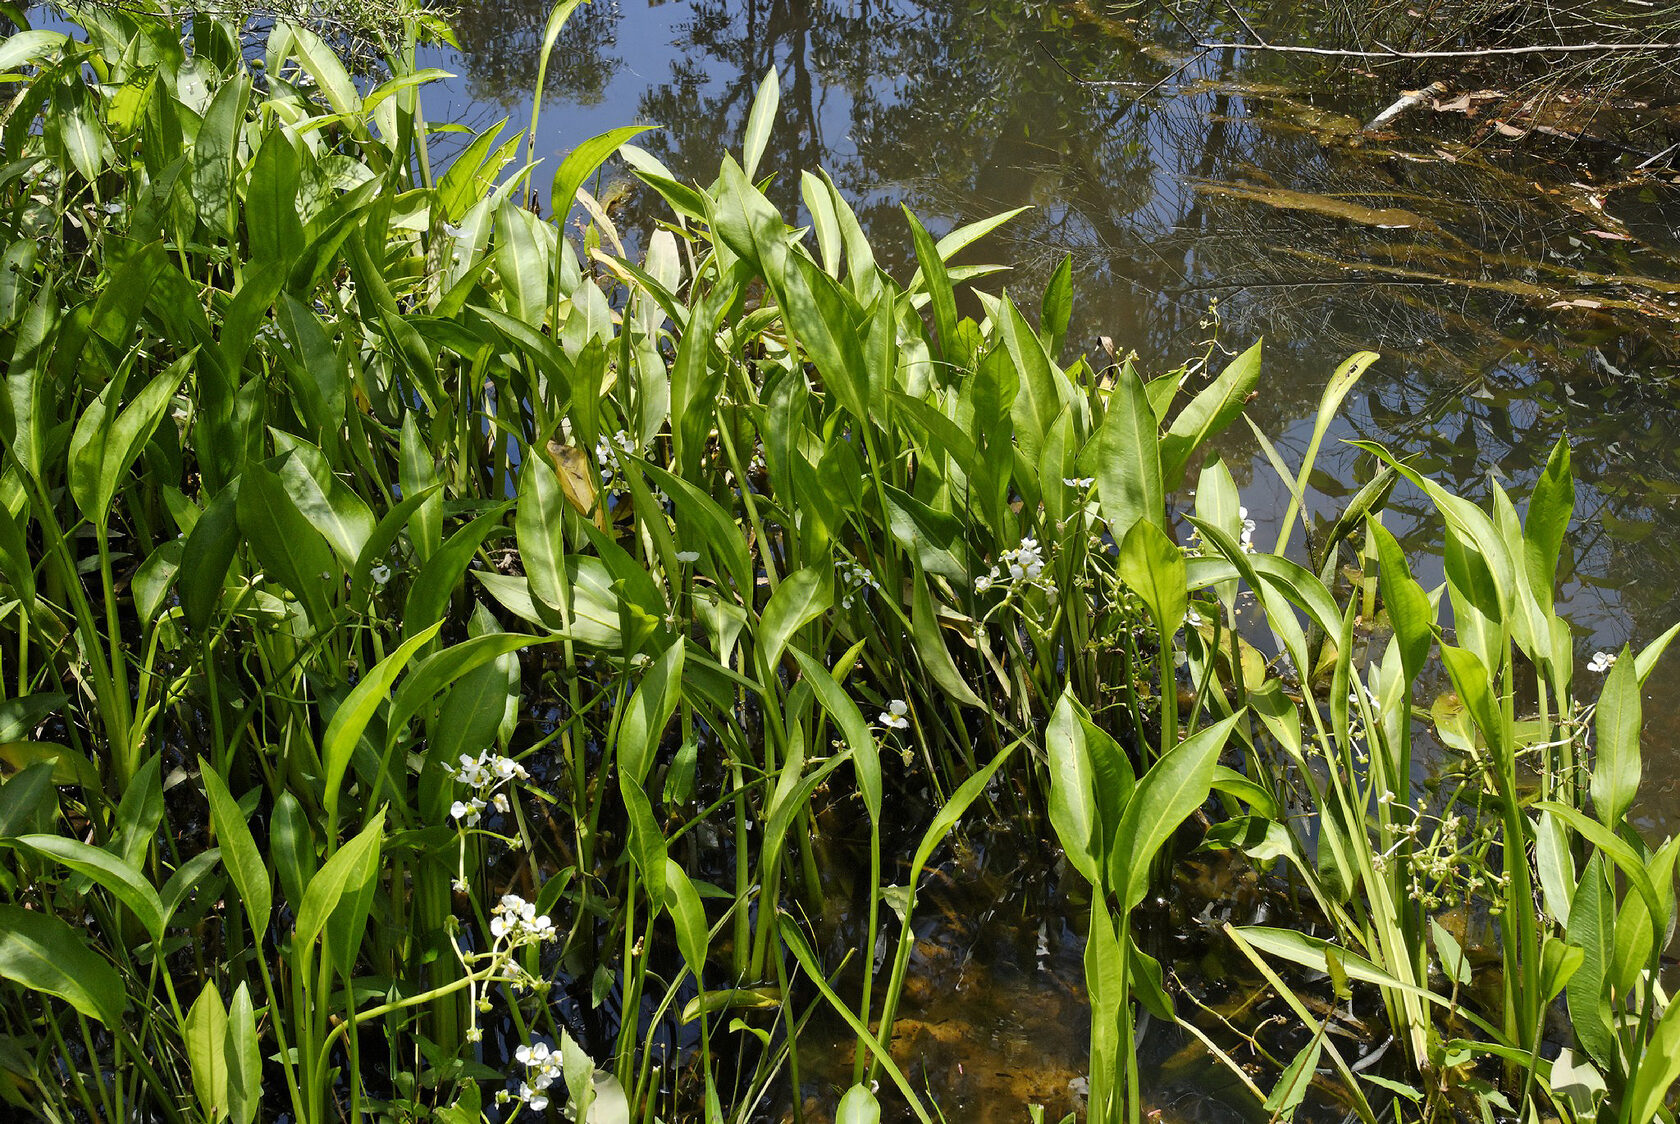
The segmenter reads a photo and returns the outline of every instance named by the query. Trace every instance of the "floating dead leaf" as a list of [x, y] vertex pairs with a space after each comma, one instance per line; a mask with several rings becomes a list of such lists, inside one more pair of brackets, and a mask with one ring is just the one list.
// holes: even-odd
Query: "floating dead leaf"
[[1627, 234], [1596, 229], [1589, 229], [1585, 233], [1592, 236], [1607, 240], [1630, 242], [1637, 241]]
[[1558, 300], [1546, 306], [1550, 309], [1580, 308], [1587, 309], [1600, 309], [1604, 307], [1603, 302], [1587, 298], [1572, 298], [1574, 299]]
[[1449, 101], [1435, 101], [1433, 107], [1437, 112], [1468, 112], [1472, 105], [1472, 101], [1468, 94], [1462, 94]]
[[1496, 132], [1503, 136], [1511, 138], [1521, 138], [1526, 136], [1528, 131], [1497, 120], [1492, 123]]
[[598, 529], [606, 530], [606, 515], [597, 498], [595, 469], [592, 458], [583, 450], [571, 445], [564, 445], [552, 440], [547, 443], [546, 449], [560, 481], [565, 498], [582, 516], [592, 519]]

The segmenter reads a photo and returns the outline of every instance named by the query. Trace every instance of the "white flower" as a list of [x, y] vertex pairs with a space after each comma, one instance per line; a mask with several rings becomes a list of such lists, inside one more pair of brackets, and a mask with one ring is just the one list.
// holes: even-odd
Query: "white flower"
[[391, 571], [390, 567], [382, 563], [372, 566], [370, 571], [370, 575], [373, 581], [381, 587], [387, 584], [391, 577]]
[[1002, 552], [999, 557], [999, 565], [993, 567], [989, 574], [976, 581], [976, 590], [981, 593], [1003, 580], [1013, 583], [1038, 581], [1047, 565], [1037, 540], [1031, 537], [1024, 537], [1016, 548]]
[[[552, 920], [546, 916], [537, 916], [534, 905], [515, 894], [505, 894], [492, 912], [490, 931], [493, 938], [499, 941], [505, 939], [511, 948], [552, 940], [556, 934]], [[548, 1059], [550, 1054], [532, 1052], [532, 1058]], [[530, 1050], [547, 1049], [539, 1044]]]
[[498, 791], [491, 799], [491, 804], [499, 813], [506, 814], [510, 811], [510, 803], [506, 794]]
[[1599, 651], [1593, 655], [1587, 666], [1589, 671], [1595, 673], [1602, 673], [1608, 671], [1617, 661], [1617, 655], [1609, 652]]
[[697, 562], [700, 556], [698, 552], [694, 551], [678, 551], [675, 558], [682, 563], [692, 563]]
[[880, 590], [879, 583], [871, 571], [860, 563], [847, 558], [840, 558], [836, 564], [836, 571], [842, 582], [841, 603], [843, 608], [850, 608], [858, 596], [870, 589]]
[[907, 717], [908, 707], [904, 700], [898, 699], [893, 699], [889, 701], [887, 709], [879, 714], [877, 720], [880, 725], [893, 729], [906, 729], [909, 725]]
[[1252, 539], [1253, 534], [1256, 529], [1256, 522], [1248, 516], [1248, 508], [1239, 506], [1239, 517], [1241, 521], [1240, 544], [1244, 551], [1253, 552], [1255, 548]]
[[448, 237], [453, 239], [462, 237], [465, 233], [464, 227], [455, 225], [446, 222], [442, 224], [442, 232]]
[[1063, 485], [1082, 490], [1091, 488], [1095, 483], [1095, 478], [1081, 478], [1074, 477], [1070, 478], [1063, 478]]

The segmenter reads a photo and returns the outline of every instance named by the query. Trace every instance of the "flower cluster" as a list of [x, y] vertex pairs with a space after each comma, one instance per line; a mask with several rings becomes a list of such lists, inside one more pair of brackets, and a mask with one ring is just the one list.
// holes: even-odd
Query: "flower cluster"
[[475, 757], [465, 754], [460, 755], [458, 766], [445, 764], [444, 768], [449, 777], [471, 789], [466, 799], [453, 801], [450, 812], [452, 817], [467, 826], [477, 825], [487, 807], [492, 806], [499, 812], [506, 813], [510, 806], [506, 793], [497, 790], [515, 779], [527, 779], [528, 773], [522, 765], [510, 758], [483, 751]]
[[625, 430], [618, 430], [609, 437], [603, 435], [597, 442], [595, 454], [604, 488], [615, 494], [625, 491], [627, 487], [619, 482], [623, 472], [621, 455], [636, 455], [638, 451], [635, 441]]
[[516, 1049], [515, 1058], [526, 1067], [527, 1071], [516, 1096], [503, 1092], [496, 1097], [502, 1103], [515, 1099], [536, 1112], [545, 1110], [550, 1102], [546, 1092], [554, 1082], [563, 1077], [562, 1053], [553, 1049], [546, 1043], [539, 1042], [531, 1045], [523, 1045]]
[[510, 949], [555, 939], [556, 931], [551, 918], [537, 915], [534, 904], [515, 894], [504, 894], [492, 912], [489, 932], [498, 941], [505, 941]]
[[876, 578], [868, 568], [850, 559], [842, 558], [836, 562], [836, 572], [842, 583], [841, 604], [843, 608], [850, 608], [858, 597], [865, 594], [869, 588], [879, 591], [880, 587]]
[[977, 592], [984, 592], [995, 585], [1037, 581], [1044, 570], [1046, 563], [1037, 540], [1031, 537], [1024, 537], [1017, 548], [1001, 552], [998, 565], [992, 567], [990, 572], [976, 580], [975, 587]]

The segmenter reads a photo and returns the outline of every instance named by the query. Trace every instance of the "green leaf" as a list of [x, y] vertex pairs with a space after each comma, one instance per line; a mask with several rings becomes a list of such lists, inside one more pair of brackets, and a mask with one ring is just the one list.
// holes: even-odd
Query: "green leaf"
[[163, 905], [155, 889], [133, 865], [103, 849], [62, 836], [47, 834], [35, 834], [18, 837], [17, 844], [53, 860], [86, 877], [108, 891], [133, 913], [151, 938], [155, 948], [161, 941], [167, 922]]
[[1071, 322], [1073, 294], [1072, 274], [1073, 270], [1072, 254], [1065, 254], [1047, 286], [1041, 303], [1040, 336], [1046, 353], [1053, 363], [1061, 350]]
[[183, 1031], [193, 1085], [206, 1121], [214, 1122], [226, 1117], [228, 1109], [227, 1013], [215, 983], [213, 979], [206, 983], [187, 1015]]
[[9, 837], [28, 826], [54, 793], [54, 763], [44, 761], [28, 766], [0, 785], [0, 838]]
[[502, 503], [476, 518], [453, 534], [426, 562], [410, 587], [404, 610], [404, 634], [411, 636], [441, 623], [450, 601], [468, 567], [486, 539], [509, 531], [502, 520], [511, 503]]
[[127, 995], [121, 978], [107, 960], [93, 952], [77, 931], [54, 916], [12, 905], [0, 905], [0, 976], [27, 989], [61, 998], [81, 1013], [115, 1029], [127, 1007]]
[[392, 685], [417, 652], [434, 638], [441, 627], [441, 622], [437, 622], [411, 637], [365, 674], [335, 711], [322, 739], [322, 758], [324, 773], [324, 804], [328, 812], [329, 823], [335, 823], [343, 782], [352, 754], [378, 707], [390, 694]]
[[1264, 1110], [1272, 1120], [1289, 1119], [1304, 1100], [1309, 1089], [1321, 1054], [1324, 1040], [1324, 1027], [1320, 1026], [1284, 1071], [1263, 1105]]
[[1070, 865], [1095, 887], [1101, 891], [1106, 860], [1102, 847], [1095, 777], [1070, 687], [1062, 693], [1045, 732], [1045, 747], [1050, 778], [1049, 818]]
[[1123, 370], [1112, 392], [1097, 440], [1098, 457], [1095, 473], [1101, 509], [1114, 539], [1121, 542], [1135, 524], [1142, 520], [1159, 524], [1165, 519], [1165, 498], [1157, 422], [1140, 377], [1128, 364]]
[[289, 437], [284, 443], [288, 447], [284, 456], [270, 463], [299, 513], [322, 535], [347, 569], [355, 566], [375, 529], [376, 521], [367, 504], [350, 488], [340, 481], [322, 452], [315, 446]]
[[250, 166], [244, 213], [251, 263], [255, 268], [288, 270], [307, 242], [296, 204], [300, 177], [300, 161], [289, 130], [275, 128], [267, 132]]
[[1129, 912], [1147, 895], [1149, 871], [1154, 857], [1181, 824], [1208, 798], [1218, 757], [1240, 717], [1241, 711], [1207, 727], [1165, 752], [1137, 783], [1125, 807], [1108, 856], [1111, 882], [1122, 911]]
[[814, 364], [826, 390], [857, 419], [868, 423], [871, 394], [871, 373], [863, 352], [860, 310], [839, 283], [802, 253], [789, 254], [781, 295], [783, 312], [788, 328]]
[[797, 648], [789, 648], [818, 700], [840, 731], [852, 757], [860, 794], [872, 822], [879, 822], [881, 811], [883, 785], [879, 757], [879, 747], [856, 703], [845, 692], [833, 675], [818, 662]]
[[881, 1116], [881, 1108], [874, 1094], [867, 1085], [859, 1083], [853, 1086], [843, 1095], [837, 1108], [835, 1124], [880, 1124]]
[[1134, 524], [1122, 540], [1117, 561], [1117, 572], [1120, 578], [1147, 606], [1156, 623], [1161, 643], [1168, 644], [1176, 631], [1185, 623], [1188, 607], [1186, 563], [1183, 552], [1155, 522], [1143, 520]]
[[1591, 781], [1591, 791], [1595, 809], [1601, 822], [1613, 829], [1619, 828], [1637, 796], [1642, 772], [1640, 746], [1642, 711], [1638, 678], [1630, 650], [1625, 646], [1605, 682], [1595, 709], [1596, 755]]
[[758, 165], [766, 148], [779, 106], [779, 76], [776, 68], [772, 66], [761, 82], [749, 113], [744, 137], [742, 167], [747, 179], [755, 179]]
[[1573, 514], [1575, 496], [1568, 437], [1561, 437], [1554, 446], [1544, 470], [1535, 483], [1526, 514], [1523, 530], [1523, 558], [1532, 592], [1542, 605], [1549, 605], [1555, 591], [1557, 567], [1562, 554], [1564, 539]]
[[1648, 1044], [1638, 1060], [1638, 1068], [1627, 1095], [1628, 1105], [1623, 1119], [1630, 1122], [1647, 1122], [1657, 1120], [1675, 1080], [1680, 1079], [1680, 1003], [1670, 1002], [1652, 1034]]
[[904, 204], [903, 209], [910, 226], [915, 250], [931, 299], [940, 357], [949, 362], [954, 360], [958, 318], [953, 287], [947, 270], [937, 251], [932, 238], [908, 206]]
[[939, 687], [955, 702], [962, 705], [985, 709], [987, 705], [971, 688], [955, 664], [940, 630], [928, 579], [918, 564], [912, 577], [912, 638], [922, 667]]
[[112, 505], [118, 489], [165, 416], [176, 391], [192, 366], [196, 351], [190, 351], [149, 382], [120, 414], [115, 410], [125, 380], [120, 377], [112, 381], [79, 421], [69, 448], [70, 490], [85, 517], [102, 527], [110, 517]]
[[551, 188], [551, 208], [558, 219], [570, 211], [578, 191], [596, 170], [624, 144], [654, 126], [628, 126], [615, 129], [585, 141], [571, 152], [556, 171]]
[[826, 570], [808, 566], [789, 574], [779, 585], [767, 604], [760, 618], [758, 649], [759, 662], [766, 676], [772, 676], [784, 650], [797, 631], [833, 606], [832, 575]]
[[271, 913], [273, 892], [270, 876], [243, 812], [220, 776], [204, 758], [199, 758], [200, 776], [208, 800], [212, 827], [220, 843], [224, 863], [239, 893], [256, 939], [260, 941], [266, 932]]
[[298, 911], [293, 941], [294, 957], [314, 943], [338, 908], [347, 890], [357, 889], [366, 882], [370, 871], [376, 869], [381, 848], [384, 825], [384, 809], [378, 812], [362, 831], [332, 855], [310, 881]]
[[262, 1103], [262, 1062], [254, 1008], [247, 983], [241, 982], [228, 1009], [224, 1054], [228, 1068], [227, 1101], [229, 1114], [234, 1124], [252, 1124]]
[[1223, 430], [1238, 418], [1258, 383], [1260, 373], [1262, 344], [1257, 342], [1228, 364], [1213, 383], [1201, 390], [1174, 419], [1160, 445], [1163, 484], [1167, 491], [1175, 491], [1182, 485], [1185, 469], [1194, 453], [1211, 438]]
[[686, 641], [679, 637], [646, 671], [623, 711], [616, 738], [616, 764], [621, 775], [638, 786], [642, 785], [657, 755], [658, 746], [682, 696], [682, 673]]
[[215, 495], [187, 535], [177, 578], [177, 585], [185, 618], [190, 628], [202, 636], [208, 629], [219, 605], [229, 569], [240, 541], [237, 504], [241, 481], [235, 480]]
[[695, 980], [700, 981], [708, 954], [709, 934], [704, 906], [692, 881], [678, 864], [667, 858], [666, 865], [666, 906], [670, 913], [675, 927], [678, 948]]
[[261, 464], [248, 464], [241, 476], [237, 500], [238, 525], [266, 576], [295, 595], [317, 632], [327, 632], [332, 627], [334, 617], [329, 589], [340, 579], [340, 571], [324, 538], [310, 525], [291, 498], [277, 474]]
[[1384, 603], [1400, 647], [1402, 667], [1408, 683], [1415, 682], [1424, 667], [1434, 640], [1435, 609], [1427, 594], [1411, 575], [1402, 550], [1392, 534], [1373, 518], [1366, 522], [1368, 532], [1377, 542], [1380, 571], [1379, 583]]

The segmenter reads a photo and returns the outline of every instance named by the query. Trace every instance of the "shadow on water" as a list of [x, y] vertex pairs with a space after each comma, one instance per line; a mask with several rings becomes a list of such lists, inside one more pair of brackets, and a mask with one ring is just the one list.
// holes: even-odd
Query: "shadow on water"
[[[903, 275], [912, 256], [901, 203], [938, 231], [1015, 206], [1033, 206], [983, 248], [986, 259], [1017, 263], [1004, 282], [1023, 297], [1038, 292], [1063, 255], [1072, 255], [1078, 279], [1074, 341], [1095, 350], [1102, 336], [1159, 372], [1202, 352], [1212, 334], [1231, 347], [1266, 337], [1266, 384], [1248, 412], [1286, 458], [1300, 458], [1326, 376], [1349, 352], [1370, 347], [1384, 354], [1346, 404], [1331, 436], [1379, 440], [1470, 496], [1491, 473], [1521, 496], [1562, 434], [1573, 442], [1579, 525], [1563, 564], [1562, 607], [1578, 633], [1578, 654], [1651, 640], [1680, 614], [1680, 445], [1674, 384], [1680, 373], [1680, 172], [1645, 156], [1680, 138], [1674, 109], [1544, 119], [1479, 76], [1366, 72], [1280, 54], [1198, 50], [1185, 25], [1163, 7], [1076, 0], [594, 0], [567, 27], [551, 70], [536, 150], [551, 162], [587, 136], [633, 121], [661, 125], [640, 142], [681, 176], [710, 175], [721, 150], [737, 145], [759, 78], [774, 65], [781, 77], [781, 110], [762, 168], [827, 169], [852, 201], [886, 268]], [[943, 887], [930, 894], [898, 1048], [954, 1119], [1020, 1119], [1023, 1102], [1044, 1104], [1052, 1119], [1073, 1108], [1086, 1038], [1075, 907], [1032, 844], [996, 831], [943, 869]], [[462, 54], [433, 60], [461, 74], [427, 108], [432, 117], [484, 127], [506, 114], [523, 123], [549, 0], [467, 4], [459, 23]], [[1643, 823], [1672, 831], [1680, 812], [1680, 674], [1671, 663], [1652, 680]], [[1205, 1057], [1175, 1077], [1179, 1043], [1162, 1034], [1151, 1058], [1154, 1104], [1172, 1118], [1233, 1119], [1242, 1098], [1211, 1087]], [[1232, 434], [1222, 450], [1266, 539], [1289, 497], [1246, 434]], [[1373, 470], [1365, 454], [1332, 441], [1312, 482], [1315, 510], [1332, 512]], [[1420, 557], [1439, 547], [1438, 530], [1421, 496], [1400, 491], [1386, 519]], [[1375, 131], [1365, 126], [1406, 88], [1439, 77], [1445, 88]], [[1218, 1008], [1224, 966], [1207, 964], [1206, 942], [1176, 954]], [[627, 192], [612, 212], [625, 232], [648, 228], [659, 212], [645, 193]], [[1222, 880], [1201, 898], [1227, 909], [1262, 908], [1260, 890]], [[1307, 6], [1244, 5], [1262, 28]], [[797, 208], [797, 178], [783, 174], [770, 190], [780, 205]], [[838, 1044], [831, 1081], [844, 1084], [850, 1069]], [[817, 1023], [812, 1041], [850, 1035]]]

